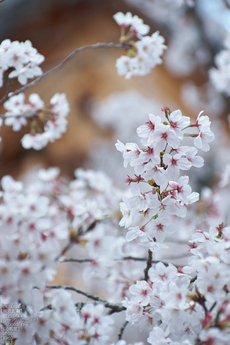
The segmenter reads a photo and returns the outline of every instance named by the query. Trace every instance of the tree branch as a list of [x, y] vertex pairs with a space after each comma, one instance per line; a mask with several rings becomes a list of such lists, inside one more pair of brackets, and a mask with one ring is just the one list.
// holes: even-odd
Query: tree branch
[[[87, 259], [82, 259], [68, 258], [64, 258], [59, 261], [59, 263], [71, 262], [80, 263], [90, 263], [94, 260], [90, 259], [86, 258]], [[114, 261], [122, 261], [127, 260], [140, 261], [144, 261], [144, 262], [148, 259], [144, 258], [138, 257], [127, 256], [120, 259], [114, 259]], [[156, 264], [160, 262], [161, 262], [166, 266], [170, 265], [169, 264], [168, 262], [157, 260], [152, 260], [151, 262], [152, 264]], [[181, 266], [179, 265], [178, 265], [174, 264], [174, 266]]]
[[[84, 263], [89, 263], [93, 261], [92, 259], [78, 259], [70, 258], [67, 258], [60, 260], [59, 263], [69, 262]], [[142, 258], [138, 257], [127, 256], [120, 259], [114, 259], [114, 261], [122, 261], [127, 260], [140, 261], [144, 261], [148, 260], [146, 258]], [[157, 260], [152, 260], [151, 262], [152, 264], [156, 264], [160, 262], [161, 262], [166, 266], [170, 265], [169, 264], [168, 262], [164, 262]], [[175, 266], [177, 266], [176, 264]]]
[[76, 288], [72, 286], [56, 285], [47, 285], [46, 288], [55, 289], [63, 289], [73, 291], [77, 293], [85, 296], [91, 299], [101, 303], [104, 304], [105, 307], [111, 309], [112, 312], [109, 314], [116, 312], [120, 312], [126, 310], [126, 307], [119, 303], [116, 304], [112, 303], [109, 302], [103, 299], [98, 296], [92, 294]]
[[92, 49], [105, 48], [120, 48], [127, 49], [131, 46], [129, 44], [119, 43], [121, 44], [116, 44], [112, 42], [108, 43], [99, 43], [82, 47], [76, 49], [66, 57], [63, 61], [53, 68], [48, 71], [44, 73], [33, 81], [19, 89], [9, 94], [7, 94], [0, 100], [0, 104], [2, 104], [11, 97], [17, 95], [22, 92], [31, 87], [32, 87], [42, 80], [42, 79], [61, 68], [67, 63], [77, 54], [83, 51]]
[[148, 273], [148, 272], [152, 265], [152, 251], [150, 250], [148, 250], [148, 254], [147, 265], [144, 271], [144, 278], [147, 282], [149, 278]]
[[60, 258], [72, 247], [74, 243], [71, 241], [70, 242], [66, 244], [66, 245], [62, 250], [60, 254], [55, 258], [55, 262], [59, 261]]
[[60, 263], [69, 262], [84, 263], [91, 262], [93, 261], [90, 259], [80, 259], [69, 258], [65, 259], [62, 259], [58, 262]]
[[[9, 97], [8, 97], [10, 92], [12, 81], [13, 80], [8, 78], [7, 89], [7, 90], [5, 95], [2, 99], [3, 104]], [[1, 2], [3, 1], [0, 0], [0, 1]]]
[[123, 333], [126, 327], [129, 322], [130, 321], [125, 321], [125, 322], [121, 328], [119, 333], [118, 336], [118, 340], [121, 340], [122, 338]]

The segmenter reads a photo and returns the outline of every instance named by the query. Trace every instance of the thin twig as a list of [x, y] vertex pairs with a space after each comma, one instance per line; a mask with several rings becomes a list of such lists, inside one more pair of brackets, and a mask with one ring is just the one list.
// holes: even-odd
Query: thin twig
[[[57, 262], [73, 245], [74, 244], [78, 243], [78, 241], [80, 237], [83, 233], [83, 229], [81, 225], [78, 229], [78, 230], [75, 234], [75, 231], [70, 237], [70, 241], [63, 249], [60, 254], [56, 257], [55, 261]], [[99, 221], [98, 220], [94, 220], [93, 222], [88, 225], [87, 229], [85, 229], [85, 233], [86, 233], [93, 230]]]
[[118, 336], [118, 340], [121, 340], [122, 338], [123, 333], [126, 327], [129, 322], [127, 321], [125, 321], [125, 322], [121, 328], [119, 333]]
[[148, 272], [152, 265], [152, 251], [150, 250], [148, 250], [148, 256], [147, 263], [146, 267], [144, 271], [144, 278], [147, 282], [149, 278], [148, 273]]
[[217, 301], [215, 301], [209, 310], [210, 314], [211, 313], [217, 304]]
[[26, 118], [32, 118], [36, 116], [38, 112], [38, 110], [33, 110], [35, 111], [28, 112], [21, 114], [8, 114], [0, 115], [0, 118], [3, 119], [12, 118], [10, 117], [17, 118], [21, 117]]
[[142, 261], [146, 261], [147, 259], [148, 258], [139, 257], [128, 256], [124, 257], [118, 260], [127, 260]]
[[[66, 258], [61, 260], [60, 259], [60, 263], [67, 262], [71, 262], [82, 263], [91, 262], [94, 260], [90, 259], [80, 259], [70, 258]], [[124, 257], [119, 259], [114, 259], [114, 261], [133, 260], [136, 261], [145, 261], [148, 259], [139, 257], [126, 256], [128, 257]]]
[[[136, 257], [130, 256], [126, 256], [128, 257], [124, 257], [120, 259], [117, 259], [117, 261], [128, 260], [141, 261], [145, 261], [148, 259], [146, 258]], [[156, 264], [160, 262], [161, 262], [166, 266], [170, 265], [169, 264], [168, 262], [164, 262], [159, 260], [152, 260], [151, 262], [152, 264]]]
[[40, 311], [51, 310], [52, 310], [52, 305], [50, 304], [48, 305], [47, 305], [41, 309], [40, 310]]
[[55, 258], [55, 262], [59, 261], [60, 258], [73, 246], [73, 242], [72, 241], [68, 243], [67, 244], [62, 250], [60, 254]]
[[77, 259], [71, 258], [67, 258], [66, 259], [62, 259], [58, 262], [60, 263], [69, 262], [84, 263], [91, 262], [93, 261], [90, 259]]
[[61, 68], [73, 58], [76, 54], [86, 50], [102, 48], [119, 48], [128, 49], [130, 45], [121, 43], [122, 44], [116, 44], [112, 42], [108, 43], [99, 43], [82, 47], [76, 49], [67, 56], [63, 61], [53, 68], [48, 71], [44, 73], [33, 81], [19, 89], [7, 95], [7, 94], [0, 100], [0, 104], [4, 103], [7, 100], [11, 97], [17, 95], [22, 92], [23, 92], [29, 88], [32, 87], [42, 80], [42, 79]]
[[[116, 261], [130, 260], [139, 261], [146, 261], [147, 259], [148, 258], [144, 258], [136, 257], [128, 256], [120, 259], [116, 259]], [[151, 264], [156, 264], [160, 262], [164, 264], [166, 266], [170, 265], [169, 264], [169, 263], [164, 261], [158, 260], [151, 260]], [[178, 265], [173, 265], [176, 266]]]
[[[9, 97], [10, 89], [11, 89], [12, 79], [8, 79], [7, 88], [6, 94], [5, 95], [2, 99], [3, 104]], [[1, 3], [1, 0], [0, 1]]]
[[[73, 262], [78, 263], [90, 263], [94, 260], [92, 259], [82, 259], [68, 258], [64, 258], [59, 261], [59, 263]], [[147, 259], [148, 258], [135, 257], [129, 256], [118, 259], [114, 259], [114, 261], [122, 261], [126, 260], [141, 261], [145, 262]], [[168, 262], [157, 260], [152, 260], [151, 262], [152, 264], [156, 264], [160, 262], [161, 262], [166, 266], [170, 265], [169, 264]], [[173, 266], [181, 266], [179, 265], [173, 264], [175, 265]]]
[[80, 294], [85, 296], [91, 299], [101, 303], [105, 305], [104, 306], [111, 309], [113, 313], [114, 312], [120, 312], [126, 310], [126, 307], [119, 303], [116, 304], [112, 303], [109, 302], [103, 299], [98, 296], [92, 294], [76, 288], [72, 286], [56, 285], [47, 285], [46, 288], [55, 289], [63, 289], [73, 291]]

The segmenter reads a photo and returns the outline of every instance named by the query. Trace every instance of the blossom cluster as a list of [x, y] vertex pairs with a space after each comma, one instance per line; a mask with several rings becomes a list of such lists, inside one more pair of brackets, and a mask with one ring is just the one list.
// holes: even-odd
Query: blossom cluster
[[[134, 169], [134, 177], [128, 176], [126, 181], [130, 187], [127, 191], [118, 189], [104, 173], [80, 169], [75, 170], [75, 180], [69, 181], [60, 177], [58, 168], [40, 169], [31, 183], [16, 182], [11, 176], [4, 176], [1, 181], [0, 204], [0, 271], [1, 319], [0, 328], [1, 344], [30, 345], [127, 345], [122, 338], [125, 327], [134, 327], [133, 333], [142, 332], [143, 343], [134, 341], [134, 345], [142, 345], [147, 342], [151, 345], [228, 345], [230, 335], [230, 270], [230, 227], [221, 223], [215, 224], [221, 213], [216, 205], [215, 193], [206, 189], [194, 215], [194, 222], [184, 222], [190, 204], [197, 202], [200, 194], [193, 192], [187, 175], [183, 176], [180, 172], [202, 167], [205, 161], [198, 154], [198, 149], [207, 153], [214, 138], [209, 117], [200, 112], [194, 123], [179, 110], [172, 111], [164, 106], [162, 116], [150, 114], [146, 123], [136, 129], [142, 145], [131, 142], [124, 144], [119, 140], [115, 146], [122, 153], [125, 167], [129, 166]], [[55, 94], [46, 106], [37, 94], [29, 95], [29, 103], [25, 105], [25, 97], [22, 93], [15, 96], [10, 95], [4, 105], [7, 112], [0, 120], [15, 131], [30, 123], [31, 131], [22, 138], [22, 145], [26, 148], [40, 149], [61, 136], [66, 129], [69, 107], [64, 94]], [[119, 12], [114, 17], [122, 31], [121, 41], [128, 50], [129, 57], [121, 57], [117, 64], [119, 74], [129, 76], [147, 74], [158, 63], [165, 47], [164, 40], [157, 32], [148, 37], [149, 28], [139, 17]], [[16, 76], [23, 85], [30, 78], [42, 73], [38, 65], [42, 58], [28, 41], [22, 43], [5, 40], [0, 47], [3, 52], [1, 71], [14, 67], [16, 71], [10, 72], [9, 78]], [[163, 249], [167, 248], [166, 243], [179, 241], [179, 230], [176, 236], [170, 238], [178, 229], [181, 220], [183, 233], [199, 224], [189, 243], [190, 256], [184, 266], [174, 265], [166, 261], [161, 262]], [[107, 300], [72, 286], [50, 285], [57, 272], [57, 266], [63, 266], [67, 262], [87, 265], [77, 274], [74, 284], [83, 283], [88, 287], [106, 292]], [[120, 317], [124, 324], [118, 331], [112, 313], [123, 312]], [[220, 184], [224, 187], [229, 181], [229, 166], [227, 166]], [[84, 295], [95, 302], [80, 301], [70, 292]], [[166, 0], [166, 3], [181, 5], [182, 1]], [[139, 39], [134, 43], [131, 38]]]
[[66, 117], [69, 112], [69, 106], [65, 94], [55, 94], [51, 99], [48, 105], [44, 104], [39, 95], [34, 93], [29, 96], [29, 103], [25, 105], [25, 95], [22, 93], [14, 96], [4, 103], [4, 107], [7, 111], [2, 118], [0, 116], [0, 123], [3, 124], [3, 117], [5, 120], [5, 125], [12, 126], [14, 131], [19, 131], [21, 127], [30, 124], [30, 133], [24, 135], [21, 141], [24, 148], [28, 149], [32, 148], [36, 150], [39, 150], [46, 146], [48, 143], [60, 138], [62, 134], [66, 131], [67, 123]]
[[14, 41], [12, 43], [10, 39], [5, 39], [0, 45], [0, 87], [4, 86], [3, 85], [3, 76], [5, 71], [10, 70], [8, 77], [11, 79], [17, 77], [20, 84], [24, 85], [27, 83], [27, 79], [30, 79], [41, 75], [42, 71], [39, 66], [44, 60], [44, 56], [38, 53], [36, 49], [32, 45], [30, 41], [28, 40], [24, 42]]
[[[70, 293], [64, 290], [54, 292], [47, 289], [41, 295], [47, 304], [40, 311], [34, 307], [21, 304], [15, 306], [18, 312], [14, 317], [10, 318], [11, 313], [9, 308], [10, 304], [4, 304], [1, 311], [1, 317], [2, 332], [5, 326], [5, 337], [8, 342], [16, 341], [15, 344], [20, 345], [29, 345], [38, 343], [44, 345], [71, 344], [88, 344], [91, 340], [95, 344], [106, 344], [108, 342], [112, 328], [113, 321], [111, 317], [105, 314], [105, 309], [102, 304], [94, 305], [90, 303], [85, 304], [79, 311], [77, 308], [77, 303], [75, 303]], [[37, 299], [36, 293], [33, 298]], [[13, 326], [9, 326], [10, 322]], [[11, 331], [6, 331], [8, 328]]]
[[[9, 176], [4, 176], [1, 182], [2, 187], [0, 211], [1, 243], [1, 287], [2, 295], [10, 296], [11, 302], [25, 297], [25, 302], [28, 302], [27, 295], [33, 286], [44, 287], [45, 282], [52, 279], [55, 272], [54, 268], [57, 260], [61, 245], [60, 240], [77, 243], [101, 221], [117, 210], [121, 192], [113, 187], [110, 180], [101, 173], [90, 171], [76, 170], [76, 179], [68, 183], [58, 177], [60, 169], [54, 168], [46, 170], [42, 169], [38, 171], [38, 178], [30, 185], [25, 188], [21, 182], [16, 182]], [[16, 268], [17, 274], [11, 274]], [[110, 197], [111, 192], [115, 197]]]
[[0, 222], [1, 232], [1, 268], [0, 273], [1, 279], [1, 295], [9, 300], [9, 302], [15, 302], [19, 299], [25, 303], [31, 303], [31, 290], [35, 285], [40, 288], [44, 288], [47, 280], [52, 279], [55, 273], [55, 259], [60, 248], [59, 239], [68, 239], [68, 232], [67, 221], [63, 215], [58, 211], [58, 207], [52, 206], [48, 193], [42, 193], [42, 188], [45, 189], [46, 184], [41, 181], [39, 185], [40, 190], [25, 190], [22, 183], [14, 181], [10, 176], [4, 176], [1, 182], [2, 189], [0, 210], [1, 218]]
[[137, 282], [129, 288], [129, 297], [125, 299], [124, 304], [127, 308], [126, 313], [126, 320], [142, 329], [148, 328], [149, 332], [148, 342], [153, 345], [168, 344], [178, 345], [203, 344], [228, 344], [230, 332], [229, 326], [230, 310], [229, 281], [229, 248], [230, 228], [221, 224], [216, 227], [212, 226], [208, 232], [197, 231], [192, 237], [190, 245], [192, 255], [189, 260], [188, 265], [180, 268], [170, 264], [167, 266], [160, 262], [152, 266], [149, 270], [149, 277], [148, 281], [141, 280]]
[[[1, 184], [2, 188], [0, 210], [1, 245], [0, 266], [0, 278], [1, 304], [17, 304], [19, 300], [25, 307], [30, 304], [33, 308], [24, 311], [25, 327], [20, 327], [21, 321], [19, 316], [15, 321], [15, 316], [1, 321], [3, 329], [10, 322], [19, 327], [20, 333], [16, 332], [17, 344], [33, 344], [32, 339], [40, 339], [39, 343], [46, 344], [56, 344], [62, 341], [69, 344], [76, 343], [78, 338], [85, 345], [91, 338], [101, 344], [108, 340], [110, 326], [112, 322], [108, 316], [104, 316], [104, 306], [87, 304], [77, 313], [74, 301], [69, 293], [63, 291], [59, 293], [53, 291], [46, 287], [47, 282], [52, 280], [56, 272], [56, 266], [64, 255], [63, 246], [69, 247], [73, 245], [86, 246], [86, 251], [91, 251], [94, 258], [92, 247], [99, 253], [100, 244], [95, 242], [95, 236], [87, 240], [87, 233], [92, 231], [99, 222], [117, 212], [121, 192], [117, 191], [111, 184], [111, 181], [102, 174], [91, 171], [76, 170], [76, 180], [68, 182], [58, 177], [59, 169], [51, 168], [47, 170], [39, 169], [37, 177], [33, 183], [26, 186], [21, 182], [17, 182], [9, 176], [3, 177]], [[31, 318], [37, 320], [37, 322], [31, 322]], [[49, 339], [51, 333], [53, 341]], [[105, 237], [108, 243], [109, 236]], [[52, 308], [46, 306], [51, 304]], [[42, 300], [46, 301], [45, 306]]]
[[[146, 36], [150, 29], [148, 25], [144, 24], [142, 19], [137, 16], [133, 16], [129, 11], [125, 15], [121, 12], [119, 12], [114, 15], [114, 19], [121, 28], [122, 31], [120, 41], [125, 44], [129, 44], [128, 56], [122, 56], [116, 60], [117, 73], [120, 75], [125, 75], [125, 78], [128, 79], [132, 76], [143, 76], [151, 72], [154, 67], [162, 62], [161, 58], [160, 58], [166, 48], [164, 44], [164, 38], [160, 36], [158, 31], [154, 33], [150, 36]], [[136, 38], [139, 40], [135, 42], [133, 41], [130, 42], [131, 38]], [[129, 29], [128, 33], [125, 33], [125, 31], [128, 27]]]
[[[209, 151], [209, 142], [214, 141], [214, 135], [210, 129], [210, 121], [208, 116], [203, 116], [201, 111], [194, 125], [190, 123], [190, 118], [182, 115], [181, 110], [172, 111], [165, 107], [165, 118], [151, 114], [149, 116], [149, 121], [144, 125], [138, 127], [137, 133], [144, 148], [140, 148], [136, 143], [130, 143], [124, 144], [119, 141], [116, 145], [117, 149], [122, 152], [124, 160], [124, 166], [130, 165], [134, 169], [135, 175], [134, 179], [128, 176], [127, 181], [131, 186], [129, 196], [125, 198], [121, 204], [121, 210], [123, 217], [120, 222], [120, 225], [128, 229], [126, 240], [131, 241], [137, 238], [142, 242], [149, 242], [149, 247], [152, 251], [161, 249], [166, 235], [174, 233], [177, 229], [173, 226], [170, 216], [185, 217], [188, 205], [198, 200], [198, 193], [192, 192], [189, 182], [189, 176], [179, 176], [180, 170], [188, 170], [193, 166], [199, 168], [203, 165], [203, 158], [197, 155], [197, 148], [205, 151]], [[184, 136], [195, 137], [194, 142], [194, 146], [180, 146]], [[196, 128], [196, 133], [188, 133], [184, 134], [184, 130], [189, 128]], [[143, 181], [143, 188], [142, 190], [136, 185]]]
[[[130, 164], [134, 169], [136, 174], [134, 178], [128, 177], [128, 182], [135, 185], [144, 181], [150, 192], [133, 188], [128, 192], [119, 190], [113, 186], [111, 180], [101, 172], [79, 169], [75, 171], [75, 180], [69, 182], [59, 177], [59, 168], [40, 169], [37, 178], [26, 186], [6, 175], [2, 180], [2, 187], [0, 211], [2, 241], [0, 264], [1, 300], [4, 305], [20, 302], [23, 307], [24, 326], [21, 325], [21, 317], [7, 317], [3, 312], [2, 323], [3, 331], [10, 322], [19, 328], [9, 335], [15, 339], [15, 345], [39, 343], [44, 345], [65, 344], [111, 344], [112, 335], [116, 331], [113, 317], [107, 314], [103, 303], [76, 302], [70, 292], [65, 291], [66, 287], [46, 285], [56, 274], [56, 265], [69, 260], [65, 253], [74, 246], [72, 254], [83, 253], [88, 263], [82, 275], [89, 283], [99, 279], [108, 295], [110, 301], [116, 302], [115, 306], [124, 307], [126, 321], [147, 335], [147, 342], [152, 345], [193, 345], [197, 343], [208, 345], [212, 341], [225, 345], [229, 336], [229, 299], [228, 295], [229, 275], [228, 271], [229, 259], [229, 228], [222, 225], [211, 227], [208, 233], [199, 229], [192, 237], [190, 244], [191, 256], [186, 267], [179, 267], [161, 262], [150, 264], [147, 270], [145, 261], [136, 262], [131, 259], [137, 253], [144, 260], [149, 247], [155, 253], [158, 243], [161, 247], [165, 236], [174, 231], [172, 223], [166, 222], [176, 216], [184, 217], [186, 213], [186, 206], [197, 199], [197, 193], [192, 193], [186, 176], [179, 177], [180, 170], [188, 170], [192, 165], [200, 168], [203, 164], [203, 159], [197, 155], [197, 148], [193, 146], [180, 146], [186, 128], [193, 131], [186, 134], [195, 139], [193, 144], [206, 151], [214, 137], [210, 129], [210, 122], [207, 116], [200, 114], [194, 124], [178, 110], [171, 112], [168, 108], [164, 108], [165, 118], [150, 114], [148, 122], [137, 129], [143, 148], [131, 143], [125, 145], [119, 142], [117, 146], [122, 149], [125, 165]], [[131, 228], [132, 222], [141, 222], [146, 216], [148, 224]], [[119, 221], [129, 229], [127, 236], [118, 225]], [[131, 207], [129, 216], [123, 212], [126, 206]], [[126, 345], [125, 340], [120, 340], [115, 345]], [[118, 204], [123, 199], [120, 204], [123, 217], [119, 215]], [[130, 214], [133, 218], [130, 224]]]

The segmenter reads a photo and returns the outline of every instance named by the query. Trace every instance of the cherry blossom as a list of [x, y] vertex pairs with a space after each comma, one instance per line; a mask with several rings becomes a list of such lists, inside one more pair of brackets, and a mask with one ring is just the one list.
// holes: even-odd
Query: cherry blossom
[[[129, 44], [130, 36], [137, 37], [139, 40], [135, 42], [131, 42], [130, 51], [130, 56], [122, 56], [116, 60], [117, 73], [120, 75], [125, 75], [125, 78], [128, 79], [132, 76], [142, 76], [147, 74], [151, 72], [154, 67], [162, 62], [161, 56], [166, 48], [164, 44], [164, 38], [160, 36], [158, 30], [150, 36], [145, 36], [149, 31], [149, 26], [143, 23], [143, 20], [137, 16], [133, 16], [129, 11], [126, 15], [121, 12], [119, 12], [113, 16], [117, 24], [122, 27], [121, 42]], [[124, 30], [128, 27], [130, 27], [129, 31], [125, 36]]]
[[182, 139], [183, 137], [183, 133], [182, 135], [181, 129], [186, 128], [190, 123], [190, 118], [182, 115], [182, 113], [179, 109], [175, 111], [174, 111], [169, 114], [170, 127], [174, 130], [177, 137]]
[[194, 146], [206, 152], [210, 150], [209, 142], [211, 142], [213, 141], [215, 137], [213, 133], [207, 128], [204, 128], [200, 130], [198, 135], [194, 140]]
[[[154, 141], [154, 133], [156, 133], [156, 130], [159, 125], [161, 122], [161, 117], [153, 115], [154, 114], [149, 114], [149, 121], [146, 122], [146, 124], [141, 126], [137, 128], [137, 133], [139, 137], [143, 138], [142, 140], [142, 144], [145, 145], [152, 145], [152, 144]], [[144, 138], [148, 139], [147, 140], [146, 142]]]
[[180, 169], [181, 170], [189, 170], [191, 166], [191, 164], [188, 160], [188, 159], [181, 157], [181, 155], [180, 154], [176, 154], [173, 156], [172, 156], [169, 154], [165, 154], [163, 157], [163, 161], [168, 167], [167, 171], [169, 178], [174, 180], [178, 178]]
[[68, 115], [69, 110], [69, 106], [65, 96], [65, 94], [55, 94], [51, 99], [49, 104], [45, 107], [44, 103], [37, 94], [31, 94], [29, 97], [29, 104], [24, 104], [25, 96], [21, 92], [20, 94], [12, 97], [4, 103], [4, 107], [8, 110], [5, 114], [5, 124], [8, 126], [13, 126], [13, 131], [19, 131], [23, 125], [28, 125], [27, 117], [32, 120], [30, 121], [31, 129], [31, 133], [24, 135], [21, 141], [24, 148], [27, 149], [34, 148], [35, 150], [39, 150], [46, 146], [48, 143], [60, 138], [66, 130], [67, 124], [66, 116]]
[[123, 28], [126, 28], [130, 26], [130, 31], [132, 34], [133, 35], [139, 38], [141, 38], [141, 36], [148, 34], [149, 30], [150, 29], [148, 25], [144, 24], [142, 19], [137, 16], [138, 15], [132, 16], [133, 15], [129, 12], [128, 12], [125, 14], [121, 13], [123, 12], [117, 12], [113, 17], [117, 23], [117, 24]]
[[[170, 216], [175, 215], [182, 218], [186, 216], [187, 211], [186, 207], [199, 199], [198, 193], [193, 192], [189, 184], [189, 176], [180, 176], [180, 170], [189, 170], [192, 166], [201, 167], [203, 164], [203, 159], [197, 155], [197, 148], [186, 146], [179, 146], [184, 136], [192, 137], [198, 134], [182, 134], [188, 128], [198, 128], [200, 131], [205, 128], [212, 133], [210, 129], [210, 121], [208, 117], [199, 115], [195, 124], [190, 125], [190, 119], [183, 116], [179, 110], [172, 112], [167, 107], [163, 109], [166, 119], [150, 114], [148, 123], [137, 128], [137, 133], [141, 140], [143, 148], [139, 147], [136, 143], [130, 143], [124, 144], [119, 141], [116, 145], [117, 149], [123, 154], [125, 168], [129, 164], [135, 170], [135, 180], [128, 176], [127, 181], [131, 186], [128, 197], [126, 197], [120, 205], [123, 217], [120, 222], [120, 226], [124, 226], [128, 229], [127, 236], [128, 241], [140, 240], [140, 243], [149, 242], [149, 248], [153, 249], [158, 247], [152, 243], [157, 242], [162, 243], [168, 235], [173, 233], [177, 230], [172, 224]], [[135, 187], [135, 182], [141, 186]]]
[[[2, 72], [2, 78], [4, 72], [10, 68], [14, 68], [14, 70], [9, 73], [9, 78], [13, 78], [17, 77], [19, 82], [23, 85], [27, 84], [27, 79], [32, 78], [36, 76], [40, 76], [42, 74], [42, 70], [39, 66], [44, 60], [44, 56], [38, 53], [36, 49], [32, 47], [32, 43], [28, 40], [24, 42], [15, 41], [11, 42], [8, 38], [1, 43], [0, 48], [0, 68]], [[0, 85], [2, 86], [3, 82], [1, 77]]]
[[152, 290], [146, 281], [139, 281], [134, 285], [132, 285], [129, 289], [130, 294], [134, 296], [133, 299], [135, 302], [139, 302], [140, 304], [144, 306], [148, 304], [149, 303], [152, 292]]
[[[60, 175], [60, 169], [55, 167], [31, 173], [32, 182], [25, 178], [23, 183], [7, 175], [1, 179], [0, 204], [0, 227], [1, 231], [0, 254], [1, 331], [8, 339], [2, 339], [5, 344], [13, 341], [16, 345], [39, 344], [44, 345], [71, 344], [90, 345], [126, 345], [131, 341], [129, 337], [133, 332], [134, 345], [142, 345], [147, 342], [152, 345], [193, 345], [228, 344], [230, 333], [229, 323], [230, 317], [230, 271], [230, 231], [227, 200], [220, 188], [228, 184], [228, 164], [216, 190], [201, 188], [201, 199], [193, 210], [190, 206], [199, 200], [199, 193], [191, 191], [189, 171], [191, 167], [201, 168], [204, 164], [204, 159], [198, 155], [198, 148], [206, 152], [214, 138], [209, 117], [200, 112], [194, 123], [178, 109], [172, 112], [168, 107], [162, 107], [163, 114], [157, 115], [151, 113], [136, 130], [140, 143], [134, 141], [124, 144], [118, 140], [116, 147], [122, 154], [125, 168], [133, 169], [126, 179], [129, 188], [118, 189], [110, 178], [100, 171], [76, 169], [72, 182]], [[30, 119], [31, 131], [22, 138], [23, 147], [39, 149], [59, 138], [66, 130], [69, 108], [65, 94], [55, 94], [46, 105], [37, 94], [31, 94], [27, 105], [23, 93], [8, 97], [4, 105], [6, 113], [0, 120], [17, 132]], [[146, 37], [149, 28], [139, 17], [119, 12], [113, 17], [122, 30], [121, 41], [132, 55], [118, 59], [118, 72], [128, 78], [133, 75], [144, 75], [161, 62], [161, 56], [165, 48], [163, 39], [158, 32]], [[26, 84], [28, 79], [41, 74], [40, 64], [44, 59], [32, 45], [30, 41], [22, 42], [6, 40], [0, 44], [0, 76], [9, 68], [9, 78], [17, 77], [20, 84]], [[75, 286], [51, 285], [60, 267], [68, 262], [71, 266], [84, 264], [82, 269], [71, 270]], [[164, 4], [181, 6], [185, 1], [166, 0]], [[183, 247], [184, 254], [182, 260], [178, 245]], [[14, 308], [16, 316], [9, 315]], [[194, 1], [186, 1], [191, 6]], [[143, 341], [137, 342], [139, 335]], [[84, 290], [78, 288], [84, 284]], [[186, 169], [186, 175], [181, 174]]]

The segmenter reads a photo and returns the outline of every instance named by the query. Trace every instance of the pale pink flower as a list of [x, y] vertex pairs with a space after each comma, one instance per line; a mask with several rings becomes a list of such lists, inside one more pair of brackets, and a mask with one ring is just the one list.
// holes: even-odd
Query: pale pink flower
[[154, 135], [156, 131], [156, 130], [161, 122], [161, 118], [152, 114], [149, 114], [149, 121], [147, 121], [145, 125], [142, 125], [137, 128], [137, 133], [139, 137], [143, 138], [142, 140], [142, 144], [145, 145], [150, 145], [152, 146], [154, 142]]
[[167, 166], [167, 175], [169, 179], [171, 179], [175, 180], [178, 178], [180, 170], [188, 170], [190, 169], [192, 165], [187, 159], [188, 158], [184, 158], [179, 154], [171, 155], [166, 153], [163, 157], [163, 161]]
[[143, 230], [142, 230], [137, 226], [136, 226], [132, 228], [129, 228], [129, 230], [126, 234], [126, 238], [127, 242], [130, 242], [137, 238], [141, 239], [140, 240], [140, 242], [146, 242], [150, 239], [148, 239], [148, 233], [147, 233]]
[[156, 151], [163, 151], [166, 147], [167, 144], [173, 148], [175, 149], [178, 148], [180, 142], [175, 133], [170, 127], [169, 125], [159, 124], [159, 125], [155, 134], [154, 138], [156, 141], [156, 147], [155, 145]]
[[153, 292], [151, 288], [147, 282], [142, 280], [143, 281], [139, 281], [135, 284], [130, 286], [129, 291], [132, 296], [133, 294], [133, 299], [134, 301], [139, 303], [143, 306], [147, 305], [149, 303], [151, 296]]
[[121, 13], [123, 12], [117, 12], [113, 17], [117, 23], [117, 24], [123, 28], [129, 27], [130, 25], [130, 32], [135, 36], [139, 38], [141, 38], [141, 36], [146, 35], [149, 31], [149, 26], [143, 23], [143, 20], [136, 15], [134, 16], [129, 12], [128, 12], [125, 14]]
[[169, 115], [170, 125], [171, 129], [175, 131], [175, 133], [179, 139], [181, 139], [183, 138], [183, 134], [181, 130], [186, 127], [189, 126], [190, 122], [190, 118], [182, 115], [182, 113], [179, 109], [174, 111]]
[[209, 129], [205, 128], [200, 130], [198, 135], [194, 140], [194, 145], [198, 148], [205, 152], [209, 151], [210, 147], [208, 143], [213, 141], [215, 139], [215, 135]]
[[181, 201], [185, 204], [189, 203], [188, 202], [188, 198], [191, 194], [191, 188], [189, 184], [188, 186], [189, 178], [188, 176], [181, 176], [178, 181], [178, 183], [174, 181], [170, 181], [169, 183], [169, 187], [175, 192], [175, 198]]
[[164, 285], [168, 284], [171, 280], [175, 279], [177, 275], [177, 268], [171, 264], [170, 264], [167, 266], [166, 266], [161, 262], [160, 262], [155, 265], [155, 267], [150, 267], [149, 274], [150, 279], [155, 285], [155, 283], [159, 283]]
[[128, 200], [126, 199], [124, 199], [123, 202], [120, 203], [120, 210], [123, 216], [119, 223], [120, 226], [124, 226], [126, 228], [130, 227], [130, 226], [135, 218], [135, 214], [130, 208], [128, 205]]
[[187, 159], [191, 164], [193, 166], [199, 168], [203, 166], [204, 164], [204, 160], [201, 156], [197, 156], [197, 149], [194, 147], [184, 147], [184, 151]]
[[127, 204], [130, 209], [136, 209], [139, 211], [145, 211], [148, 209], [150, 201], [150, 196], [146, 193], [141, 193], [139, 188], [135, 185], [133, 185], [130, 190], [132, 195], [131, 197], [127, 199]]
[[174, 234], [172, 233], [176, 232], [176, 227], [172, 222], [171, 220], [167, 218], [163, 218], [159, 216], [158, 217], [158, 218], [152, 220], [150, 224], [151, 227], [150, 232], [151, 236], [155, 238], [156, 238], [156, 240], [162, 243], [164, 240], [167, 234]]
[[203, 111], [202, 110], [199, 114], [196, 122], [198, 127], [199, 132], [197, 136], [194, 140], [194, 146], [206, 152], [209, 151], [210, 147], [208, 143], [213, 141], [215, 139], [215, 135], [213, 133], [210, 129], [211, 122], [210, 121], [208, 116], [204, 116], [202, 115]]
[[113, 17], [117, 24], [122, 27], [126, 28], [126, 27], [130, 26], [130, 25], [132, 21], [132, 14], [129, 12], [128, 12], [125, 14], [121, 12], [117, 12]]

